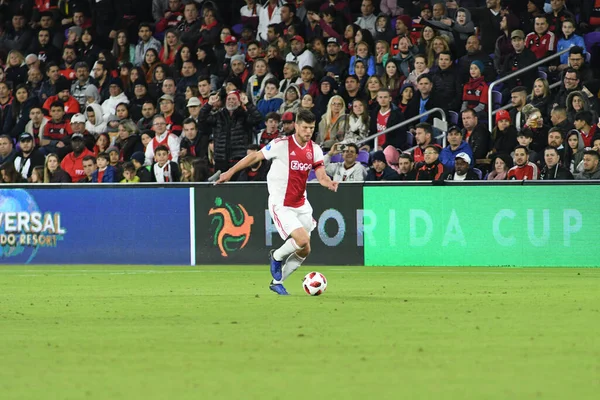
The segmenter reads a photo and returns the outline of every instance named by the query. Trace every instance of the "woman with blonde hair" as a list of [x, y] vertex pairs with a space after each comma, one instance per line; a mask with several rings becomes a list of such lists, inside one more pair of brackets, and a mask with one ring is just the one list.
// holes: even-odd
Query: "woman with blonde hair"
[[194, 181], [193, 172], [192, 159], [189, 157], [184, 157], [179, 160], [179, 168], [181, 172], [181, 177], [180, 181], [183, 182], [192, 182]]
[[545, 79], [539, 78], [535, 80], [531, 94], [528, 97], [528, 102], [535, 107], [539, 109], [542, 113], [543, 117], [548, 118], [550, 114], [553, 104], [550, 94], [549, 82]]
[[44, 166], [44, 183], [71, 183], [72, 181], [71, 176], [60, 167], [60, 163], [58, 155], [54, 153], [51, 153], [47, 155]]
[[6, 61], [5, 77], [4, 82], [12, 82], [13, 87], [26, 82], [28, 77], [28, 69], [25, 63], [25, 58], [21, 52], [17, 50], [11, 50], [8, 54]]
[[427, 52], [427, 64], [428, 68], [433, 68], [431, 67], [437, 66], [437, 62], [439, 55], [442, 51], [450, 51], [449, 43], [447, 37], [441, 35], [433, 38], [428, 47]]
[[317, 138], [317, 143], [325, 149], [323, 150], [329, 150], [333, 145], [333, 144], [343, 140], [346, 130], [347, 132], [348, 119], [346, 113], [346, 106], [345, 102], [341, 96], [335, 94], [329, 101], [326, 111], [319, 124], [319, 130]]
[[164, 37], [163, 44], [162, 48], [159, 55], [160, 62], [166, 65], [171, 66], [175, 62], [175, 58], [177, 53], [183, 45], [180, 39], [180, 32], [173, 28], [169, 28], [166, 32]]

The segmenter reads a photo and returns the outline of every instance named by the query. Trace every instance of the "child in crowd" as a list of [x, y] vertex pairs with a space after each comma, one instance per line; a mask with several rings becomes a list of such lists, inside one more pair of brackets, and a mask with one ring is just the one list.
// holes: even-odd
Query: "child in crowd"
[[123, 166], [123, 179], [119, 182], [122, 183], [138, 183], [140, 182], [140, 178], [136, 175], [136, 170], [132, 162], [126, 162]]
[[97, 165], [98, 169], [93, 173], [92, 178], [92, 182], [97, 183], [114, 183], [116, 180], [116, 172], [115, 168], [109, 165], [110, 159], [109, 155], [106, 153], [100, 153], [97, 157]]
[[152, 178], [152, 182], [164, 183], [171, 182], [180, 182], [180, 172], [177, 163], [173, 161], [169, 161], [169, 150], [166, 146], [160, 145], [155, 149], [154, 156], [155, 161], [152, 166], [151, 170]]

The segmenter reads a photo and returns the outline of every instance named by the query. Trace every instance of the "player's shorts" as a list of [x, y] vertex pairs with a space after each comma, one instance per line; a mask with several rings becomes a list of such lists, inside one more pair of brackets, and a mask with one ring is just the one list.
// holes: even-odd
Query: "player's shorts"
[[278, 204], [269, 203], [269, 211], [274, 223], [274, 224], [282, 239], [285, 240], [289, 237], [293, 231], [299, 228], [303, 228], [310, 234], [316, 226], [316, 222], [312, 217], [313, 210], [309, 202], [305, 200], [305, 204], [297, 208], [288, 207]]

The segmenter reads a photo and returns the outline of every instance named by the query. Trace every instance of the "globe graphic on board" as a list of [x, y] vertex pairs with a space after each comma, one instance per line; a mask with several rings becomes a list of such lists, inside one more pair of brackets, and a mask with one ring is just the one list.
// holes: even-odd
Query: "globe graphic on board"
[[[40, 212], [38, 205], [33, 198], [27, 191], [20, 189], [0, 189], [0, 213], [15, 212]], [[10, 258], [12, 263], [28, 263], [32, 261], [38, 251], [38, 247], [28, 246], [21, 246], [18, 241], [19, 232], [17, 235], [17, 242], [15, 246], [3, 245], [0, 248], [0, 260]], [[0, 224], [0, 236], [5, 235], [5, 224], [3, 219]]]

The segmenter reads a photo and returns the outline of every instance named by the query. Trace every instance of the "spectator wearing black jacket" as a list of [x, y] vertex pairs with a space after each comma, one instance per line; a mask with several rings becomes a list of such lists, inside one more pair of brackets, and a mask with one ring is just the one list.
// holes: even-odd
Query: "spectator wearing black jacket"
[[473, 20], [476, 26], [480, 27], [481, 35], [482, 49], [486, 54], [490, 54], [494, 52], [496, 39], [501, 35], [500, 23], [502, 19], [501, 8], [501, 0], [486, 0], [486, 7], [469, 8]]
[[219, 101], [219, 94], [210, 97], [209, 101], [201, 110], [199, 116], [199, 124], [207, 124], [213, 127], [214, 145], [214, 157], [216, 170], [226, 171], [238, 161], [245, 157], [247, 153], [247, 147], [251, 142], [254, 131], [263, 120], [263, 117], [253, 104], [249, 103], [247, 95], [245, 93], [237, 91], [233, 91], [227, 94], [224, 108], [215, 113], [210, 113], [213, 109], [213, 105]]
[[425, 149], [424, 153], [425, 159], [425, 163], [417, 170], [416, 181], [436, 181], [447, 175], [448, 171], [440, 161], [439, 156], [441, 150], [439, 146], [435, 145], [428, 145]]
[[44, 156], [35, 145], [32, 134], [24, 132], [19, 137], [19, 145], [20, 149], [16, 154], [14, 161], [15, 168], [20, 175], [26, 180], [31, 176], [33, 169], [37, 166], [44, 167], [45, 158]]
[[[371, 114], [370, 123], [370, 131], [372, 134], [382, 132], [404, 121], [404, 117], [401, 111], [392, 102], [392, 98], [391, 91], [387, 89], [379, 89], [377, 96], [377, 104]], [[393, 130], [377, 138], [377, 148], [383, 149], [389, 145], [399, 149], [404, 149], [408, 148], [407, 143], [407, 134], [405, 128], [401, 127]]]
[[[515, 52], [507, 57], [501, 70], [501, 76], [507, 76], [514, 72], [521, 70], [538, 61], [535, 55], [532, 51], [525, 47], [525, 36], [522, 30], [514, 30], [511, 34], [511, 42], [515, 51]], [[509, 93], [510, 90], [518, 86], [525, 86], [528, 90], [532, 89], [534, 81], [537, 79], [538, 73], [536, 68], [533, 68], [528, 71], [521, 74], [505, 82], [505, 86], [504, 93]]]
[[[434, 108], [439, 107], [441, 103], [437, 100], [437, 96], [433, 91], [433, 81], [430, 74], [426, 73], [419, 76], [417, 84], [418, 90], [408, 104], [405, 113], [405, 117], [408, 119], [412, 118]], [[429, 120], [433, 120], [433, 116], [431, 114], [421, 118], [420, 122], [426, 122]]]
[[389, 166], [387, 164], [384, 152], [380, 150], [374, 153], [372, 157], [372, 167], [368, 171], [366, 176], [365, 181], [379, 181], [398, 180], [398, 174]]
[[558, 151], [556, 147], [549, 146], [544, 149], [544, 159], [545, 165], [540, 174], [540, 180], [570, 180], [574, 179], [574, 178], [570, 171], [561, 165], [561, 158]]
[[198, 124], [196, 120], [192, 118], [188, 118], [183, 121], [183, 129], [180, 150], [180, 157], [188, 156], [195, 157], [207, 157], [209, 135], [205, 135], [199, 134]]
[[449, 110], [458, 111], [462, 94], [462, 89], [456, 68], [454, 66], [452, 55], [450, 51], [441, 51], [438, 56], [438, 67], [431, 74], [438, 98], [441, 104], [445, 106]]
[[463, 136], [472, 149], [474, 158], [476, 160], [485, 159], [490, 149], [491, 134], [485, 125], [479, 123], [477, 115], [474, 110], [468, 109], [462, 112], [462, 120], [464, 128], [463, 131]]
[[467, 54], [459, 58], [458, 63], [458, 72], [460, 79], [460, 83], [464, 84], [468, 82], [470, 78], [470, 65], [477, 60], [482, 62], [484, 66], [484, 73], [483, 73], [486, 82], [491, 82], [495, 80], [496, 76], [496, 72], [492, 60], [488, 54], [481, 50], [480, 40], [474, 35], [467, 38], [466, 48]]
[[[266, 160], [262, 160], [240, 172], [238, 179], [238, 181], [266, 181], [267, 177], [270, 167], [270, 162]], [[252, 144], [248, 146], [247, 154], [251, 154], [260, 151], [260, 145]]]

